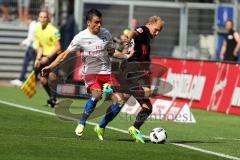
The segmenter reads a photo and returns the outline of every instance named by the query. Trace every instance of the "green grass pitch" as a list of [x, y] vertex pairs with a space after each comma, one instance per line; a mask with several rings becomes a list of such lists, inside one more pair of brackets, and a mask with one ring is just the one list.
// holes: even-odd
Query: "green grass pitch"
[[[153, 144], [149, 141], [145, 144], [135, 143], [128, 134], [123, 133], [107, 129], [105, 133], [105, 138], [102, 142], [98, 140], [96, 135], [93, 130], [93, 126], [89, 125], [86, 128], [83, 137], [79, 138], [74, 135], [74, 130], [76, 126], [76, 122], [69, 122], [61, 120], [53, 116], [27, 110], [17, 108], [1, 103], [0, 104], [0, 160], [26, 160], [49, 159], [53, 160], [70, 159], [74, 160], [79, 159], [83, 160], [88, 159], [127, 159], [148, 160], [152, 159], [173, 160], [177, 160], [181, 159], [188, 160], [192, 159], [196, 160], [209, 159], [227, 159], [227, 158], [193, 150], [174, 145], [169, 143], [176, 143], [191, 146], [220, 154], [229, 155], [236, 158], [240, 156], [240, 117], [218, 113], [207, 112], [202, 110], [191, 109], [198, 123], [194, 124], [187, 124], [168, 122], [163, 122], [158, 120], [145, 122], [141, 130], [144, 135], [148, 135], [153, 128], [161, 126], [167, 131], [169, 144]], [[55, 112], [52, 108], [45, 106], [47, 97], [43, 90], [39, 89], [38, 94], [31, 99], [27, 98], [18, 88], [8, 87], [0, 87], [0, 100], [22, 105], [49, 112]], [[129, 118], [121, 113], [109, 126], [125, 130], [134, 122], [134, 117]], [[71, 113], [81, 113], [85, 100], [81, 100], [73, 99], [74, 102], [71, 108]], [[98, 123], [101, 117], [90, 121]]]

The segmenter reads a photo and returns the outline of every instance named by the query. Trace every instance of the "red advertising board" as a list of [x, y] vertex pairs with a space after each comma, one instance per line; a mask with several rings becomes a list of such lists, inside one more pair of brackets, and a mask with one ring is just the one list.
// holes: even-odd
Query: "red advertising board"
[[[163, 99], [173, 100], [177, 102], [186, 103], [191, 107], [196, 108], [203, 109], [211, 111], [222, 112], [229, 114], [235, 114], [240, 115], [240, 66], [237, 64], [226, 63], [210, 61], [188, 60], [184, 60], [167, 58], [153, 58], [152, 61], [155, 64], [160, 64], [168, 68], [168, 71], [163, 75], [163, 79], [172, 85], [173, 89], [169, 92], [159, 97]], [[81, 58], [80, 53], [78, 53], [77, 60], [76, 68], [74, 74], [74, 80], [78, 81], [82, 79], [81, 68]]]
[[224, 63], [208, 61], [185, 60], [173, 59], [155, 58], [152, 59], [153, 63], [158, 63], [163, 65], [168, 68], [168, 72], [163, 77], [166, 81], [173, 85], [173, 89], [168, 93], [164, 94], [161, 98], [174, 100], [178, 102], [182, 102], [189, 103], [193, 108], [197, 108], [204, 109], [211, 111], [223, 112], [229, 114], [236, 114], [240, 115], [240, 66], [236, 64]]

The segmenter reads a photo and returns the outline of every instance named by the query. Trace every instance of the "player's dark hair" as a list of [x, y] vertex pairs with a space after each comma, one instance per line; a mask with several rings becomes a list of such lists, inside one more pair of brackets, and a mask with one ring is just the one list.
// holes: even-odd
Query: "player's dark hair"
[[90, 20], [94, 17], [92, 16], [96, 16], [100, 18], [102, 17], [102, 13], [96, 9], [91, 9], [87, 12], [86, 17], [86, 21]]

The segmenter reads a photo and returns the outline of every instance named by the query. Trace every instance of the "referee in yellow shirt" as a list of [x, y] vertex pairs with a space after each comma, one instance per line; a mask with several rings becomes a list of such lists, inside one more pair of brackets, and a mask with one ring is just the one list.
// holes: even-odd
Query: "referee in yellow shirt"
[[[49, 22], [49, 13], [47, 10], [44, 10], [40, 11], [38, 19], [41, 25], [37, 26], [36, 30], [35, 31], [35, 40], [38, 46], [37, 51], [37, 55], [34, 66], [35, 68], [36, 75], [40, 74], [42, 68], [50, 64], [57, 56], [57, 55], [61, 49], [60, 40], [60, 33], [58, 29]], [[55, 93], [57, 84], [53, 82], [50, 89], [48, 82], [48, 78], [52, 81], [56, 81], [56, 76], [54, 73], [50, 73], [48, 77], [43, 77], [41, 74], [40, 79], [40, 81], [50, 98], [47, 101], [48, 105], [52, 106], [53, 108], [56, 104], [56, 95]]]

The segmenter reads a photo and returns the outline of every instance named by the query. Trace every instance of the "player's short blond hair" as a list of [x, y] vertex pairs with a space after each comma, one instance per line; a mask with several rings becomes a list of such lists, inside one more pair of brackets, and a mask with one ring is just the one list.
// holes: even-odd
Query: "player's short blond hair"
[[147, 23], [155, 24], [156, 23], [159, 21], [163, 24], [164, 24], [164, 22], [159, 16], [153, 15], [155, 16], [152, 16], [148, 18]]

